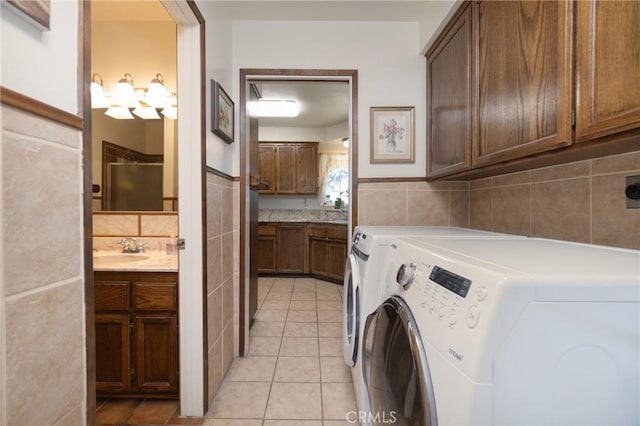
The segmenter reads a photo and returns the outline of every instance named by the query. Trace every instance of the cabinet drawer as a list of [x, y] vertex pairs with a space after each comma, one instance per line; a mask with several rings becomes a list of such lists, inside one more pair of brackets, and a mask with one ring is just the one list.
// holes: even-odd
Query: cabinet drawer
[[275, 236], [276, 234], [276, 228], [275, 226], [267, 225], [261, 225], [259, 226], [258, 227], [258, 235], [261, 236]]
[[129, 292], [129, 283], [125, 281], [95, 281], [94, 291], [95, 309], [97, 311], [124, 311], [128, 310], [130, 305]]
[[140, 310], [163, 311], [173, 311], [177, 310], [177, 283], [153, 282], [134, 282], [134, 293], [133, 297], [134, 309]]
[[327, 229], [325, 226], [311, 225], [308, 228], [308, 233], [309, 237], [320, 238], [326, 238], [327, 234]]
[[347, 231], [346, 226], [332, 226], [326, 228], [327, 236], [328, 239], [347, 241]]

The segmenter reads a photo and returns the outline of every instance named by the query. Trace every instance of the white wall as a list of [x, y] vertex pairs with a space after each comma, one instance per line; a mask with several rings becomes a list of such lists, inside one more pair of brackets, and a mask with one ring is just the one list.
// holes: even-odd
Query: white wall
[[[231, 21], [228, 6], [224, 3], [199, 0], [196, 3], [206, 21], [206, 113], [206, 164], [215, 169], [233, 176], [239, 176], [239, 129], [238, 125], [239, 113], [238, 93], [233, 91], [233, 78], [231, 65], [232, 45]], [[211, 79], [218, 81], [233, 100], [235, 105], [235, 137], [233, 144], [228, 144], [211, 132]]]
[[73, 114], [79, 114], [78, 95], [78, 16], [79, 10], [77, 1], [52, 0], [51, 6], [50, 31], [40, 31], [16, 14], [5, 7], [0, 7], [1, 23], [0, 28], [1, 48], [0, 85]]
[[[274, 21], [233, 21], [233, 41], [234, 97], [238, 94], [238, 77], [240, 68], [352, 69], [358, 70], [358, 91], [359, 177], [405, 177], [424, 176], [426, 168], [425, 125], [425, 59], [419, 53], [419, 22], [352, 22]], [[369, 110], [370, 106], [415, 106], [416, 126], [416, 163], [405, 165], [369, 165]]]
[[449, 17], [453, 15], [462, 1], [460, 0], [440, 0], [438, 1], [429, 1], [425, 2], [424, 14], [420, 18], [420, 38], [419, 45], [421, 48], [421, 53], [424, 54], [435, 39], [437, 35], [447, 22]]

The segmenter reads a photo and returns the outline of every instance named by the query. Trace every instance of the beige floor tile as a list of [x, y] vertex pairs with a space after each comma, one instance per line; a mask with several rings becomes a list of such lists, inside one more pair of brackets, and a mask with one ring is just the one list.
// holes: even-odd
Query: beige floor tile
[[318, 338], [300, 337], [283, 337], [283, 338], [279, 354], [281, 356], [319, 356], [318, 342]]
[[277, 337], [282, 336], [283, 331], [284, 327], [284, 322], [264, 321], [256, 320], [252, 326], [250, 330], [250, 336], [271, 337]]
[[320, 301], [318, 302], [317, 303], [317, 309], [318, 311], [323, 310], [342, 310], [343, 306], [341, 302], [335, 301]]
[[254, 357], [250, 356], [249, 357], [239, 358], [235, 358], [225, 378], [225, 381], [236, 382], [271, 382], [273, 379], [273, 375], [277, 359], [275, 356], [271, 357], [259, 356]]
[[295, 281], [295, 287], [298, 288], [310, 288], [315, 289], [316, 281], [314, 278], [297, 278]]
[[318, 324], [314, 322], [286, 322], [284, 332], [284, 337], [318, 337]]
[[322, 382], [352, 382], [352, 378], [350, 368], [345, 363], [343, 357], [320, 357], [321, 373], [321, 378]]
[[286, 420], [265, 420], [263, 424], [265, 426], [323, 426], [323, 421], [308, 421]]
[[262, 419], [269, 395], [270, 383], [242, 382], [223, 382], [211, 406], [212, 407], [207, 417], [220, 418], [255, 419]]
[[343, 421], [335, 420], [327, 420], [323, 421], [323, 426], [352, 426], [357, 423], [356, 422], [357, 417], [358, 413], [357, 412], [353, 412], [349, 414], [347, 418], [351, 420], [352, 421], [342, 420]]
[[275, 375], [273, 381], [276, 382], [320, 382], [320, 372], [319, 357], [289, 357], [281, 356], [278, 358]]
[[256, 320], [265, 321], [286, 321], [287, 311], [283, 310], [272, 310], [260, 309], [256, 315]]
[[316, 295], [315, 291], [295, 291], [292, 295], [292, 301], [300, 300], [301, 301], [315, 301], [316, 299]]
[[357, 410], [352, 383], [322, 383], [323, 415], [324, 419], [345, 420], [347, 419], [347, 413]]
[[272, 301], [290, 301], [292, 296], [292, 292], [275, 292], [274, 293], [273, 288], [268, 294], [265, 299], [265, 302]]
[[294, 310], [316, 310], [316, 301], [314, 300], [292, 300], [290, 304], [289, 309]]
[[334, 301], [341, 302], [342, 300], [340, 293], [337, 291], [327, 291], [329, 292], [321, 291], [317, 291], [316, 297], [317, 301]]
[[309, 420], [322, 418], [322, 408], [320, 387], [320, 383], [273, 383], [270, 394], [265, 419], [302, 419]]
[[209, 418], [204, 421], [203, 426], [262, 426], [262, 420], [241, 420], [219, 419], [213, 419]]
[[288, 310], [290, 302], [289, 300], [266, 300], [261, 304], [261, 309], [268, 310]]
[[251, 336], [249, 343], [249, 349], [248, 356], [277, 356], [279, 352], [282, 338], [280, 337], [267, 337]]
[[331, 357], [342, 357], [343, 355], [342, 338], [320, 337], [319, 342], [320, 356]]
[[318, 310], [318, 322], [342, 322], [343, 318], [343, 314], [342, 310]]
[[343, 332], [342, 328], [343, 324], [338, 322], [318, 322], [319, 337], [341, 337]]
[[318, 279], [315, 280], [317, 290], [318, 289], [338, 289], [343, 286], [341, 286], [335, 283], [330, 282]]
[[315, 323], [318, 321], [316, 311], [314, 310], [298, 310], [298, 311], [290, 309], [288, 312], [287, 321], [294, 322], [311, 322]]

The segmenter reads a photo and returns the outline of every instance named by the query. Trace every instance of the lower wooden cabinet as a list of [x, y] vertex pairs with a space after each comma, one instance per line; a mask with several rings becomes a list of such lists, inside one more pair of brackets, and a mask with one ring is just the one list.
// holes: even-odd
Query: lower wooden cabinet
[[347, 255], [347, 238], [348, 234], [346, 225], [331, 225], [309, 224], [309, 265], [310, 273], [316, 276], [338, 282], [342, 282], [344, 278], [344, 268]]
[[117, 395], [177, 397], [178, 387], [178, 364], [177, 273], [133, 272], [118, 272], [96, 271], [95, 276], [95, 303], [96, 309], [95, 324], [96, 346], [96, 391], [98, 395]]

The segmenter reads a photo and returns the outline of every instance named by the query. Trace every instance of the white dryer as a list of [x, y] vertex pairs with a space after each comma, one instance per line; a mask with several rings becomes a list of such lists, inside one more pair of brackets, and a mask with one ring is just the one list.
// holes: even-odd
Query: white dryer
[[345, 268], [343, 307], [344, 318], [343, 325], [343, 353], [345, 361], [351, 369], [356, 399], [363, 424], [371, 424], [366, 419], [369, 411], [367, 394], [362, 375], [362, 360], [361, 355], [362, 335], [365, 317], [376, 310], [382, 300], [384, 288], [382, 277], [382, 270], [391, 242], [399, 236], [428, 236], [435, 239], [446, 238], [491, 238], [506, 239], [527, 237], [454, 227], [426, 226], [358, 226], [354, 231], [350, 255], [348, 257]]
[[420, 425], [638, 425], [640, 421], [640, 251], [540, 239], [496, 240], [398, 238], [391, 245], [391, 253], [385, 265], [385, 299], [366, 321], [363, 339], [363, 372], [372, 413], [380, 422]]

